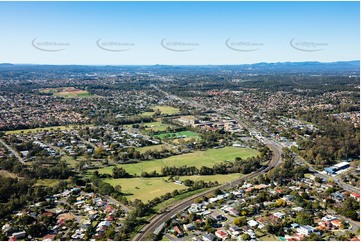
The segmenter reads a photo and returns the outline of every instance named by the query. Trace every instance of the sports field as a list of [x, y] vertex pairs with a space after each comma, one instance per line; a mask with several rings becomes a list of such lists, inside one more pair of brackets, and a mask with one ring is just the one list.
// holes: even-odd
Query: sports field
[[[145, 161], [139, 163], [118, 165], [122, 167], [130, 174], [135, 174], [140, 175], [143, 171], [147, 172], [151, 172], [155, 170], [159, 172], [161, 171], [161, 167], [168, 166], [174, 166], [178, 167], [186, 165], [189, 166], [194, 166], [198, 168], [202, 166], [206, 166], [211, 167], [215, 164], [225, 161], [233, 161], [237, 157], [246, 158], [258, 155], [258, 151], [248, 148], [225, 147], [220, 149], [211, 149], [204, 151], [197, 151], [192, 153], [184, 154], [176, 156], [172, 156], [167, 158], [155, 160]], [[98, 170], [100, 174], [105, 173], [112, 174], [113, 167], [109, 166]]]
[[[154, 110], [158, 110], [162, 113], [160, 114], [173, 114], [178, 113], [181, 111], [177, 108], [176, 108], [169, 106], [152, 106], [154, 107], [150, 107]], [[140, 115], [142, 116], [151, 116], [156, 112], [145, 112]]]
[[166, 131], [167, 127], [174, 127], [171, 125], [162, 123], [161, 121], [157, 121], [157, 122], [144, 123], [144, 126], [146, 126], [145, 130], [151, 130], [157, 132], [162, 131], [160, 132], [165, 131]]
[[73, 87], [65, 87], [63, 88], [51, 88], [39, 89], [40, 92], [45, 93], [51, 93], [56, 96], [67, 97], [65, 98], [82, 97], [90, 97], [94, 95], [85, 90], [81, 90]]
[[[138, 199], [142, 200], [143, 202], [147, 202], [147, 201], [165, 194], [168, 192], [172, 193], [175, 189], [180, 190], [188, 188], [183, 185], [177, 184], [173, 182], [167, 181], [167, 177], [154, 178], [132, 178], [110, 179], [104, 179], [105, 182], [107, 182], [113, 186], [120, 185], [122, 189], [122, 192], [126, 194], [127, 198], [131, 200]], [[179, 177], [179, 180], [182, 181], [189, 179], [195, 181], [202, 180], [207, 181], [218, 181], [220, 185], [230, 181], [233, 181], [240, 178], [240, 174], [230, 174], [226, 175], [199, 176], [187, 176]]]
[[177, 189], [179, 190], [187, 188], [185, 187], [187, 186], [176, 184], [173, 182], [167, 182], [166, 180], [167, 178], [124, 178], [120, 179], [106, 179], [103, 181], [107, 182], [113, 186], [120, 185], [122, 188], [122, 192], [126, 194], [127, 198], [132, 200], [136, 199], [140, 199], [144, 202], [151, 200], [156, 197], [166, 194], [167, 192], [171, 192]]
[[160, 145], [155, 145], [142, 147], [138, 147], [135, 149], [141, 153], [143, 153], [149, 150], [154, 151], [160, 151], [164, 148], [171, 149], [172, 147], [170, 145], [166, 144], [158, 144]]

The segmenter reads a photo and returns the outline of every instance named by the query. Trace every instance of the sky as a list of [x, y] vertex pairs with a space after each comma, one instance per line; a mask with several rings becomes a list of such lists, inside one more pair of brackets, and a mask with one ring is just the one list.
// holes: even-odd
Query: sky
[[360, 60], [360, 3], [356, 1], [352, 2], [310, 2], [305, 2], [0, 2], [0, 63], [33, 64], [74, 64], [97, 65], [151, 65], [155, 64], [186, 65], [248, 64], [262, 62], [280, 62], [319, 61], [323, 62]]

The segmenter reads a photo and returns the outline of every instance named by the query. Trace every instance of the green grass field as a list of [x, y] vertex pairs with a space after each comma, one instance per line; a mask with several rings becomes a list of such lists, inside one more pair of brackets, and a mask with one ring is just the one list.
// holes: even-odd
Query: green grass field
[[[127, 198], [132, 200], [139, 199], [145, 202], [154, 198], [165, 194], [170, 191], [170, 193], [176, 189], [179, 190], [186, 189], [187, 187], [183, 185], [176, 184], [173, 182], [167, 182], [167, 177], [158, 177], [154, 178], [132, 178], [110, 179], [104, 179], [105, 182], [107, 182], [113, 186], [120, 185], [122, 188], [122, 192], [126, 194]], [[194, 181], [203, 180], [207, 182], [210, 181], [218, 181], [220, 185], [229, 181], [233, 181], [240, 178], [241, 174], [228, 174], [226, 175], [221, 175], [199, 176], [183, 176], [179, 177], [179, 180], [182, 181], [189, 179]], [[180, 198], [174, 198], [173, 202], [181, 199], [193, 194], [195, 194], [202, 191], [198, 191], [191, 194], [182, 194]]]
[[161, 131], [166, 131], [167, 127], [168, 127], [172, 128], [171, 127], [173, 126], [168, 124], [164, 124], [160, 121], [155, 122], [145, 123], [144, 122], [144, 126], [148, 126], [144, 129], [147, 130], [152, 130], [156, 132]]
[[180, 131], [182, 132], [170, 133], [164, 133], [156, 135], [153, 136], [158, 137], [161, 139], [165, 138], [166, 137], [175, 139], [180, 138], [199, 138], [198, 134], [194, 132], [190, 131]]
[[[161, 114], [173, 114], [178, 113], [181, 111], [177, 108], [176, 108], [169, 106], [152, 106], [154, 107], [150, 107], [154, 110], [160, 110]], [[140, 115], [142, 116], [151, 116], [156, 112], [145, 112]]]
[[[156, 160], [144, 161], [139, 163], [118, 165], [122, 167], [130, 174], [135, 174], [140, 175], [142, 171], [149, 172], [156, 170], [160, 173], [161, 167], [168, 166], [174, 166], [178, 167], [186, 165], [189, 166], [194, 166], [198, 168], [202, 166], [206, 166], [211, 167], [215, 164], [225, 161], [225, 160], [232, 161], [237, 157], [246, 158], [259, 155], [257, 151], [249, 148], [244, 148], [227, 147], [219, 149], [211, 149], [204, 151], [198, 151], [191, 153]], [[99, 169], [99, 173], [106, 173], [111, 174], [113, 167], [112, 166]]]
[[141, 153], [143, 153], [147, 151], [148, 150], [155, 151], [159, 151], [163, 149], [164, 148], [171, 149], [170, 145], [166, 144], [158, 144], [160, 145], [155, 145], [142, 147], [138, 147], [135, 149]]
[[68, 130], [73, 129], [76, 127], [81, 127], [83, 128], [88, 127], [92, 127], [92, 125], [69, 125], [65, 126], [53, 126], [41, 128], [28, 129], [14, 130], [10, 131], [6, 131], [5, 134], [18, 134], [22, 132], [27, 133], [33, 132], [33, 133], [46, 130], [48, 131], [53, 130]]
[[55, 187], [57, 185], [58, 185], [60, 180], [54, 179], [39, 179], [35, 185], [36, 186], [40, 186]]
[[39, 92], [44, 93], [51, 93], [55, 96], [58, 96], [68, 98], [80, 97], [85, 98], [94, 96], [94, 95], [85, 90], [80, 90], [75, 88], [69, 87], [65, 87], [63, 88], [51, 88], [39, 89]]
[[122, 179], [105, 179], [104, 181], [109, 183], [113, 186], [120, 185], [123, 193], [128, 194], [127, 198], [132, 200], [136, 199], [140, 199], [145, 202], [159, 196], [163, 195], [168, 192], [172, 193], [171, 192], [177, 189], [179, 190], [187, 188], [186, 186], [164, 181], [163, 178], [126, 178]]
[[84, 92], [76, 93], [70, 93], [72, 92], [66, 93], [67, 92], [63, 93], [56, 93], [53, 95], [67, 98], [81, 97], [84, 98], [91, 97], [94, 95], [86, 91], [82, 91]]
[[62, 159], [66, 161], [66, 162], [70, 167], [75, 168], [76, 166], [77, 161], [72, 157], [67, 155], [63, 156]]

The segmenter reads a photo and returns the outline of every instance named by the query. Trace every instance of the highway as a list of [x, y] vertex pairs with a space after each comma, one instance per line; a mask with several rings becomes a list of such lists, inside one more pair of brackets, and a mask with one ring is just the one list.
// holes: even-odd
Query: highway
[[[149, 223], [150, 224], [145, 225], [141, 230], [132, 240], [139, 241], [144, 241], [149, 233], [153, 232], [163, 223], [174, 216], [188, 207], [193, 203], [195, 199], [211, 194], [217, 189], [223, 189], [237, 186], [238, 185], [245, 180], [252, 179], [270, 170], [279, 164], [282, 160], [282, 147], [276, 142], [265, 138], [263, 143], [271, 149], [272, 153], [272, 158], [266, 166], [259, 170], [244, 176], [241, 178], [232, 182], [228, 183], [212, 188], [207, 191], [193, 196], [185, 199], [168, 208], [166, 211], [153, 217]], [[193, 106], [200, 107], [204, 107], [197, 103], [191, 102], [187, 100], [183, 100], [178, 97], [169, 94], [155, 86], [151, 85], [156, 89], [171, 98], [181, 100]], [[243, 123], [242, 125], [246, 127]], [[233, 116], [230, 117], [234, 118]]]

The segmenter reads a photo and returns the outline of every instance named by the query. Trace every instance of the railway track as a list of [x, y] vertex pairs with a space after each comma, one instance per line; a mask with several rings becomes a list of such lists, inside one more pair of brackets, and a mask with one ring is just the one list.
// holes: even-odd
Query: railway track
[[135, 241], [144, 241], [149, 233], [153, 233], [160, 226], [169, 219], [188, 207], [193, 203], [195, 199], [211, 194], [217, 189], [223, 189], [237, 186], [242, 182], [246, 180], [252, 179], [271, 170], [281, 162], [282, 150], [270, 141], [266, 144], [272, 151], [273, 156], [267, 165], [267, 166], [262, 168], [239, 179], [229, 183], [215, 187], [207, 191], [193, 196], [185, 199], [169, 208], [164, 212], [156, 216], [151, 220], [149, 224], [145, 225], [137, 235], [132, 239]]

